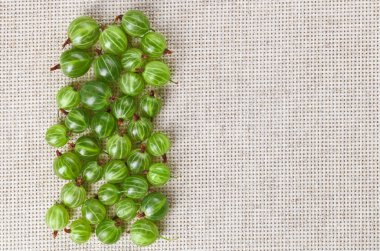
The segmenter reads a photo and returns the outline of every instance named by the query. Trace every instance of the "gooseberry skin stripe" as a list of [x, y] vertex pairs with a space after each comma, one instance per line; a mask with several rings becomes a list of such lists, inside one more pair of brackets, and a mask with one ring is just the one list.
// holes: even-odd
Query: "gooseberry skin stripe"
[[69, 214], [66, 208], [62, 205], [57, 204], [55, 205], [54, 205], [48, 209], [45, 217], [45, 221], [48, 227], [53, 230], [56, 231], [62, 230], [63, 228], [67, 226], [69, 219]]
[[133, 37], [141, 37], [150, 30], [150, 24], [148, 19], [144, 13], [140, 11], [136, 10], [128, 10], [123, 16], [121, 21], [121, 25], [125, 32], [129, 35]]
[[80, 94], [71, 86], [64, 86], [58, 91], [56, 97], [58, 109], [59, 108], [67, 110], [70, 110], [76, 107], [80, 104]]
[[80, 173], [82, 165], [81, 161], [78, 155], [72, 152], [68, 152], [64, 153], [60, 156], [56, 157], [53, 162], [53, 169], [55, 174], [60, 178], [64, 180], [71, 180], [76, 178]]
[[89, 124], [89, 116], [87, 112], [83, 109], [81, 108], [78, 108], [71, 110], [67, 115], [65, 119], [65, 124], [67, 128], [71, 131], [75, 133], [80, 133], [84, 131], [88, 128]]
[[145, 218], [154, 221], [158, 221], [163, 219], [167, 214], [169, 206], [168, 203], [167, 199], [162, 193], [158, 192], [153, 192], [144, 197], [144, 198], [141, 204], [141, 210], [144, 214]]
[[92, 47], [98, 40], [100, 35], [100, 30], [99, 26], [96, 21], [92, 18], [88, 16], [82, 16], [73, 20], [70, 24], [68, 28], [68, 36], [70, 40], [74, 47], [81, 49], [88, 49]]
[[66, 127], [62, 125], [58, 124], [57, 124], [48, 128], [48, 129], [46, 132], [45, 138], [48, 144], [54, 147], [58, 148], [63, 146], [69, 141], [69, 137], [67, 135], [68, 131]]
[[97, 112], [93, 117], [91, 121], [91, 128], [95, 133], [99, 139], [107, 138], [108, 137], [112, 135], [116, 128], [117, 123], [115, 118], [114, 117], [114, 116], [107, 112]]
[[105, 183], [99, 188], [98, 193], [98, 198], [100, 202], [107, 206], [111, 206], [118, 202], [121, 196], [119, 188], [116, 185], [108, 183]]
[[95, 183], [100, 180], [103, 176], [103, 168], [96, 162], [98, 161], [88, 161], [83, 167], [82, 176], [85, 181], [90, 184]]
[[131, 199], [129, 198], [124, 198], [115, 204], [115, 211], [117, 216], [121, 219], [125, 221], [129, 221], [133, 220], [136, 216], [139, 208], [138, 204]]
[[107, 219], [106, 219], [99, 223], [99, 224], [96, 229], [96, 235], [99, 241], [100, 241], [105, 244], [113, 244], [117, 242], [120, 238], [124, 229], [122, 226], [117, 227], [115, 221]]
[[147, 174], [147, 179], [151, 185], [152, 184], [154, 186], [162, 186], [166, 184], [169, 181], [170, 177], [170, 170], [165, 164], [161, 163], [155, 163], [149, 167], [149, 170]]
[[145, 219], [140, 219], [142, 220], [137, 220], [132, 226], [130, 232], [130, 237], [133, 243], [137, 245], [138, 246], [146, 246], [150, 245], [156, 241], [159, 237], [159, 232], [157, 227], [152, 221]]
[[85, 218], [92, 224], [99, 224], [106, 216], [107, 211], [105, 207], [99, 200], [95, 199], [91, 198], [93, 199], [87, 199], [84, 203], [81, 208], [81, 213], [83, 218]]
[[144, 52], [148, 55], [153, 58], [158, 58], [162, 56], [165, 50], [166, 48], [167, 50], [167, 45], [165, 37], [159, 33], [155, 32], [150, 32], [146, 34], [145, 34], [141, 40], [141, 47]]
[[153, 97], [149, 95], [144, 95], [140, 100], [140, 106], [139, 108], [142, 114], [145, 116], [152, 118], [156, 116], [160, 111], [162, 106], [162, 102], [161, 99], [157, 98], [153, 96]]
[[135, 97], [142, 93], [145, 87], [145, 83], [143, 79], [139, 74], [130, 72], [126, 72], [128, 73], [123, 74], [120, 79], [119, 81], [119, 85], [121, 92], [129, 96]]
[[64, 75], [71, 78], [76, 78], [84, 75], [90, 68], [93, 60], [93, 56], [89, 52], [73, 48], [73, 49], [68, 50], [63, 52], [60, 57], [60, 68]]
[[101, 47], [105, 52], [116, 55], [119, 55], [126, 51], [128, 42], [127, 37], [121, 28], [115, 25], [109, 25], [101, 34], [99, 40]]
[[126, 120], [132, 117], [135, 112], [136, 112], [137, 108], [136, 103], [132, 97], [125, 96], [121, 96], [112, 104], [111, 105], [111, 109], [112, 113], [117, 119], [121, 119]]
[[74, 243], [81, 244], [86, 243], [90, 238], [92, 234], [92, 229], [90, 223], [85, 219], [80, 218], [72, 222], [70, 226], [70, 238]]
[[150, 136], [153, 130], [153, 126], [150, 120], [146, 118], [142, 117], [141, 117], [136, 121], [131, 121], [129, 124], [127, 129], [128, 135], [133, 141], [138, 142], [144, 141], [146, 139]]
[[70, 208], [75, 208], [81, 206], [85, 201], [87, 197], [87, 193], [84, 187], [80, 186], [78, 186], [75, 182], [71, 182], [66, 184], [62, 187], [60, 197], [62, 201], [65, 205], [66, 206]]
[[131, 174], [138, 174], [147, 169], [150, 165], [152, 161], [151, 156], [146, 152], [142, 153], [140, 149], [134, 149], [129, 155], [127, 159], [127, 164], [131, 172]]
[[98, 142], [94, 137], [88, 136], [83, 136], [79, 138], [78, 138], [76, 142], [74, 150], [83, 159], [88, 160], [92, 160], [97, 158], [100, 153], [101, 150]]
[[129, 173], [127, 167], [123, 161], [119, 160], [112, 160], [106, 164], [104, 168], [104, 177], [105, 181], [112, 184], [116, 184], [121, 182], [127, 177]]
[[118, 134], [116, 134], [109, 138], [107, 142], [106, 147], [109, 155], [114, 159], [125, 159], [128, 155], [130, 151], [132, 146], [131, 142], [127, 136], [125, 135], [122, 136]]
[[91, 110], [96, 111], [104, 110], [110, 103], [110, 99], [112, 96], [112, 91], [110, 87], [105, 83], [101, 81], [93, 80], [85, 83], [80, 89], [81, 101], [85, 107]]
[[140, 49], [134, 48], [130, 48], [123, 53], [121, 57], [121, 64], [124, 70], [125, 70], [128, 72], [132, 72], [137, 71], [135, 70], [144, 66], [145, 61], [143, 58], [144, 54], [143, 53]]
[[157, 133], [154, 133], [148, 138], [147, 143], [147, 149], [148, 153], [154, 156], [158, 157], [164, 155], [169, 149], [171, 144], [169, 140], [166, 135], [160, 132], [155, 132]]
[[169, 67], [164, 63], [160, 61], [152, 61], [148, 63], [147, 63], [143, 72], [142, 75], [147, 85], [150, 85], [154, 87], [162, 87], [164, 86], [170, 81], [171, 75]]
[[148, 191], [149, 185], [145, 178], [141, 177], [143, 176], [133, 175], [135, 176], [130, 176], [125, 179], [120, 185], [121, 186], [121, 190], [126, 197], [134, 199], [140, 199], [144, 197]]
[[102, 81], [111, 82], [115, 82], [119, 79], [121, 72], [121, 68], [122, 68], [121, 64], [118, 59], [114, 55], [108, 54], [103, 54], [94, 60], [93, 66], [94, 72], [96, 79], [98, 79]]

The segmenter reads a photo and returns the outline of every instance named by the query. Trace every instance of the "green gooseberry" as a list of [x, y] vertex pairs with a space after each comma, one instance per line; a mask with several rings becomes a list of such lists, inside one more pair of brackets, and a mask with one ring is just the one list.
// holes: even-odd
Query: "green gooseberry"
[[134, 72], [139, 69], [143, 67], [145, 62], [145, 57], [146, 57], [140, 49], [135, 48], [131, 48], [122, 54], [121, 59], [121, 64], [124, 69], [125, 70], [129, 72]]
[[124, 162], [120, 160], [112, 160], [105, 165], [104, 176], [105, 181], [109, 183], [119, 183], [123, 181], [128, 175], [128, 169]]
[[75, 133], [79, 133], [83, 132], [88, 128], [89, 124], [89, 116], [87, 112], [87, 111], [82, 108], [75, 108], [68, 113], [65, 119], [65, 124], [67, 128], [71, 131]]
[[142, 114], [144, 116], [151, 118], [155, 117], [160, 111], [162, 106], [162, 101], [161, 99], [156, 97], [154, 91], [152, 91], [148, 94], [150, 95], [145, 95], [141, 97], [140, 102], [140, 107], [139, 107]]
[[137, 10], [129, 10], [123, 15], [121, 23], [122, 27], [127, 34], [133, 37], [141, 37], [150, 30], [150, 24], [148, 19], [145, 14], [141, 11]]
[[80, 218], [72, 222], [68, 231], [69, 233], [70, 231], [70, 238], [73, 242], [78, 244], [82, 244], [88, 241], [90, 238], [92, 234], [92, 228], [89, 221], [85, 220], [87, 219]]
[[57, 124], [48, 128], [48, 129], [46, 132], [45, 138], [48, 144], [54, 147], [56, 147], [58, 148], [63, 146], [69, 141], [68, 132], [67, 128], [63, 125]]
[[154, 133], [148, 138], [147, 143], [147, 149], [148, 153], [152, 155], [157, 157], [166, 154], [169, 149], [171, 144], [169, 139], [168, 139], [166, 135], [160, 132], [155, 132], [157, 133]]
[[162, 56], [164, 54], [170, 54], [171, 52], [167, 49], [167, 45], [165, 37], [161, 34], [156, 32], [150, 32], [146, 34], [145, 34], [141, 40], [141, 47], [144, 53], [148, 55], [153, 58], [158, 58]]
[[151, 221], [147, 219], [142, 219], [135, 221], [132, 226], [130, 232], [130, 236], [133, 243], [138, 246], [147, 246], [152, 244], [153, 243], [160, 237], [158, 229], [156, 225]]
[[144, 90], [145, 86], [144, 80], [143, 79], [139, 74], [131, 72], [127, 72], [121, 76], [119, 83], [120, 91], [129, 96], [133, 96], [133, 97], [138, 95]]
[[144, 197], [144, 198], [141, 205], [141, 210], [143, 213], [145, 218], [154, 221], [158, 221], [163, 219], [166, 215], [168, 211], [169, 206], [168, 205], [167, 199], [165, 195], [159, 192], [153, 192]]
[[105, 183], [99, 188], [98, 193], [98, 197], [99, 201], [105, 205], [110, 206], [114, 205], [115, 203], [119, 201], [121, 194], [120, 190], [119, 189], [116, 185], [108, 183]]
[[89, 81], [84, 84], [80, 89], [81, 101], [86, 108], [96, 111], [102, 110], [109, 106], [111, 97], [112, 97], [112, 91], [110, 87], [105, 83], [100, 81], [94, 80], [93, 81]]
[[83, 167], [82, 176], [85, 181], [90, 184], [95, 183], [100, 180], [103, 176], [103, 167], [99, 165], [97, 161], [88, 161]]
[[127, 165], [129, 168], [132, 174], [138, 174], [145, 170], [147, 170], [150, 165], [152, 161], [151, 157], [145, 150], [145, 145], [142, 144], [140, 149], [136, 149], [132, 151], [129, 155], [127, 159]]
[[146, 139], [150, 136], [153, 130], [153, 125], [149, 118], [140, 117], [136, 114], [135, 114], [132, 121], [131, 120], [129, 124], [127, 130], [129, 136], [133, 141], [138, 142], [144, 141]]
[[84, 203], [86, 199], [87, 193], [85, 189], [82, 185], [80, 179], [76, 179], [78, 180], [74, 182], [70, 182], [64, 185], [61, 190], [60, 197], [65, 206], [69, 207], [70, 208], [75, 208], [80, 206]]
[[47, 212], [45, 216], [45, 221], [47, 226], [54, 231], [54, 238], [57, 234], [57, 231], [64, 229], [67, 225], [69, 221], [69, 214], [67, 210], [64, 206], [59, 204], [55, 204], [47, 210]]
[[101, 151], [98, 140], [96, 138], [89, 136], [80, 136], [82, 137], [78, 138], [75, 144], [75, 152], [82, 158], [86, 160], [92, 160], [97, 158]]
[[64, 86], [58, 91], [56, 97], [58, 108], [68, 110], [70, 110], [76, 107], [80, 104], [80, 95], [78, 91], [73, 88], [75, 87], [69, 86]]
[[82, 165], [81, 161], [79, 157], [76, 153], [72, 152], [61, 153], [57, 150], [57, 157], [54, 159], [53, 166], [54, 173], [60, 178], [66, 180], [71, 180], [77, 178], [80, 173]]
[[144, 197], [148, 191], [149, 186], [148, 183], [144, 177], [135, 175], [137, 176], [130, 176], [125, 179], [121, 184], [121, 190], [127, 198], [128, 197], [134, 199], [140, 199]]
[[164, 63], [160, 61], [152, 61], [148, 63], [147, 63], [143, 72], [142, 75], [147, 85], [153, 86], [154, 87], [161, 87], [165, 85], [170, 81], [171, 75], [169, 67]]
[[103, 54], [94, 60], [93, 69], [94, 69], [94, 73], [96, 78], [102, 81], [109, 82], [114, 82], [118, 80], [122, 69], [121, 63], [120, 62], [116, 56], [108, 54]]
[[165, 164], [161, 163], [155, 163], [149, 167], [149, 170], [147, 174], [147, 179], [151, 185], [152, 184], [154, 186], [162, 186], [166, 184], [169, 181], [170, 177], [170, 170]]
[[125, 96], [121, 96], [123, 97], [119, 97], [116, 101], [111, 104], [111, 111], [112, 113], [117, 119], [122, 120], [127, 120], [131, 118], [137, 109], [136, 104], [133, 98], [131, 97]]
[[115, 210], [117, 217], [125, 221], [130, 221], [136, 217], [138, 209], [139, 209], [139, 205], [131, 199], [129, 198], [124, 198], [115, 204]]
[[96, 21], [92, 18], [88, 16], [82, 16], [73, 20], [70, 24], [68, 28], [68, 36], [70, 41], [74, 47], [81, 49], [89, 49], [97, 42], [100, 35], [100, 28]]
[[130, 140], [126, 135], [122, 135], [116, 134], [109, 138], [107, 142], [106, 146], [108, 153], [112, 159], [125, 159], [128, 155], [131, 149], [132, 145]]
[[99, 40], [101, 48], [107, 53], [118, 55], [122, 54], [127, 49], [128, 41], [126, 34], [123, 32], [122, 28], [116, 25], [110, 25], [105, 29], [103, 30], [100, 36]]
[[90, 52], [77, 49], [74, 48], [63, 52], [60, 57], [60, 64], [51, 68], [51, 71], [60, 68], [64, 75], [71, 78], [76, 78], [84, 75], [90, 68], [93, 60], [93, 56]]
[[108, 137], [113, 134], [116, 128], [117, 123], [115, 118], [114, 117], [114, 116], [107, 112], [98, 112], [92, 118], [90, 127], [95, 133], [98, 137], [100, 139], [102, 139]]
[[105, 207], [99, 200], [91, 198], [92, 199], [87, 199], [84, 203], [81, 208], [81, 213], [83, 218], [87, 219], [91, 224], [98, 224], [105, 219], [106, 215], [107, 212]]
[[108, 219], [106, 219], [99, 223], [99, 224], [96, 228], [96, 235], [99, 241], [105, 244], [113, 244], [117, 242], [120, 238], [124, 230], [124, 228], [123, 224], [121, 220], [116, 220], [116, 221]]

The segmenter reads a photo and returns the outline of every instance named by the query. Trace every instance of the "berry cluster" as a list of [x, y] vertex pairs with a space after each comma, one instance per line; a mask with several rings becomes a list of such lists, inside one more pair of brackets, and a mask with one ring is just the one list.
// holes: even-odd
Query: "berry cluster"
[[[148, 18], [141, 11], [129, 10], [123, 15], [117, 17], [112, 25], [102, 26], [89, 16], [79, 17], [72, 21], [68, 28], [68, 38], [63, 47], [71, 43], [72, 48], [63, 52], [59, 64], [51, 68], [52, 71], [59, 69], [68, 77], [75, 78], [85, 75], [92, 66], [95, 78], [82, 84], [74, 84], [61, 88], [57, 94], [57, 105], [63, 115], [61, 122], [48, 128], [46, 135], [46, 142], [57, 149], [68, 145], [66, 152], [56, 151], [57, 156], [54, 161], [53, 168], [55, 175], [69, 182], [62, 187], [60, 194], [60, 202], [49, 208], [46, 214], [46, 223], [54, 232], [54, 238], [61, 229], [70, 234], [71, 241], [79, 244], [87, 242], [94, 231], [98, 240], [105, 244], [115, 244], [126, 229], [127, 224], [131, 223], [128, 232], [133, 243], [139, 246], [148, 246], [161, 237], [155, 222], [164, 219], [168, 210], [168, 201], [164, 194], [155, 191], [155, 188], [165, 185], [170, 178], [170, 169], [166, 166], [167, 159], [166, 155], [171, 144], [167, 136], [161, 132], [153, 132], [152, 120], [160, 111], [163, 102], [156, 95], [153, 89], [165, 86], [171, 79], [169, 67], [159, 59], [162, 55], [169, 54], [165, 37], [151, 29]], [[95, 197], [89, 199], [88, 192], [89, 187], [100, 180], [104, 180]], [[72, 221], [69, 227], [69, 210], [80, 207], [82, 217]], [[114, 210], [115, 216], [110, 218], [106, 215]], [[75, 139], [75, 143], [67, 143]]]

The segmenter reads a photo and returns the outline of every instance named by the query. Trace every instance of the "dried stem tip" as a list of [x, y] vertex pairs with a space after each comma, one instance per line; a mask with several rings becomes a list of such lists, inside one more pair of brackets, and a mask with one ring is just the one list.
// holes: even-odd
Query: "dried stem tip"
[[64, 232], [67, 233], [71, 233], [71, 229], [65, 228], [64, 227]]
[[58, 157], [62, 155], [62, 153], [58, 150], [56, 150], [56, 154]]
[[155, 95], [155, 92], [152, 90], [151, 90], [149, 95], [152, 97], [156, 96]]
[[57, 237], [58, 233], [58, 231], [53, 231], [53, 235], [52, 233], [54, 239]]
[[123, 17], [123, 15], [119, 15], [117, 16], [116, 16], [114, 21], [115, 23], [121, 21]]
[[163, 53], [163, 54], [168, 55], [172, 54], [172, 51], [168, 49], [165, 49]]
[[54, 71], [58, 69], [60, 69], [60, 64], [58, 64], [50, 68], [50, 71]]
[[79, 176], [79, 178], [78, 176], [76, 180], [75, 183], [76, 181], [76, 186], [81, 186], [84, 182], [83, 178]]
[[133, 120], [136, 121], [137, 121], [141, 118], [136, 114], [133, 115]]
[[60, 111], [62, 114], [67, 115], [69, 113], [67, 111], [61, 108]]
[[163, 163], [167, 163], [167, 156], [165, 153], [163, 156], [162, 154]]
[[71, 42], [70, 38], [67, 38], [67, 39], [62, 46], [62, 48], [63, 50], [66, 46], [67, 45], [71, 44]]
[[140, 149], [141, 153], [144, 153], [146, 149], [146, 148], [145, 144], [141, 144]]

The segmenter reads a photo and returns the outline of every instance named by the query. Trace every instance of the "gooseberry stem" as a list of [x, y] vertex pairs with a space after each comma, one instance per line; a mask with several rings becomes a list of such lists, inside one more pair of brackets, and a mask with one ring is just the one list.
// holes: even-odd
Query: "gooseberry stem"
[[68, 143], [69, 149], [71, 149], [71, 150], [75, 148], [75, 144], [73, 143]]
[[176, 82], [170, 79], [169, 82], [173, 83], [174, 84], [178, 84], [178, 82]]
[[140, 148], [140, 152], [143, 153], [145, 152], [146, 148], [145, 144], [141, 144]]
[[62, 155], [62, 153], [58, 150], [56, 150], [56, 154], [58, 157]]
[[123, 221], [120, 219], [116, 217], [114, 220], [115, 220], [115, 226], [117, 227], [121, 227], [123, 225]]
[[64, 227], [64, 232], [67, 233], [71, 233], [71, 229], [65, 228]]
[[135, 113], [133, 116], [133, 120], [136, 121], [137, 121], [141, 118]]
[[58, 233], [58, 231], [53, 231], [53, 238], [55, 239], [57, 237]]
[[162, 159], [163, 161], [161, 162], [166, 163], [167, 163], [167, 155], [165, 154], [163, 156], [162, 154]]
[[96, 48], [94, 51], [96, 52], [98, 56], [102, 55], [102, 49]]
[[172, 51], [168, 49], [165, 49], [163, 53], [164, 55], [168, 55], [172, 54]]
[[58, 69], [60, 69], [60, 64], [58, 64], [50, 68], [50, 71], [54, 71]]
[[145, 216], [144, 212], [138, 212], [137, 215], [138, 218], [144, 218]]
[[148, 59], [150, 57], [148, 55], [144, 54], [140, 57], [143, 59]]
[[68, 113], [68, 112], [61, 108], [60, 111], [62, 113], [65, 115], [69, 114]]
[[110, 102], [114, 102], [117, 98], [114, 94], [113, 96], [111, 96], [109, 100]]
[[150, 97], [154, 97], [155, 95], [155, 93], [152, 89], [149, 94]]
[[123, 17], [123, 15], [119, 15], [115, 17], [114, 23], [121, 21]]
[[123, 126], [124, 122], [125, 121], [121, 118], [120, 117], [117, 121], [117, 123], [119, 127]]
[[144, 68], [142, 67], [138, 68], [136, 68], [135, 71], [135, 73], [140, 73], [144, 72]]
[[77, 176], [75, 183], [76, 183], [76, 187], [77, 185], [78, 187], [82, 185], [84, 182], [83, 178], [80, 176], [78, 178]]
[[63, 43], [62, 48], [63, 50], [66, 46], [67, 45], [71, 44], [71, 42], [70, 38], [66, 38], [68, 39]]
[[105, 159], [99, 159], [98, 161], [98, 165], [102, 166], [103, 165], [107, 162], [106, 161]]

